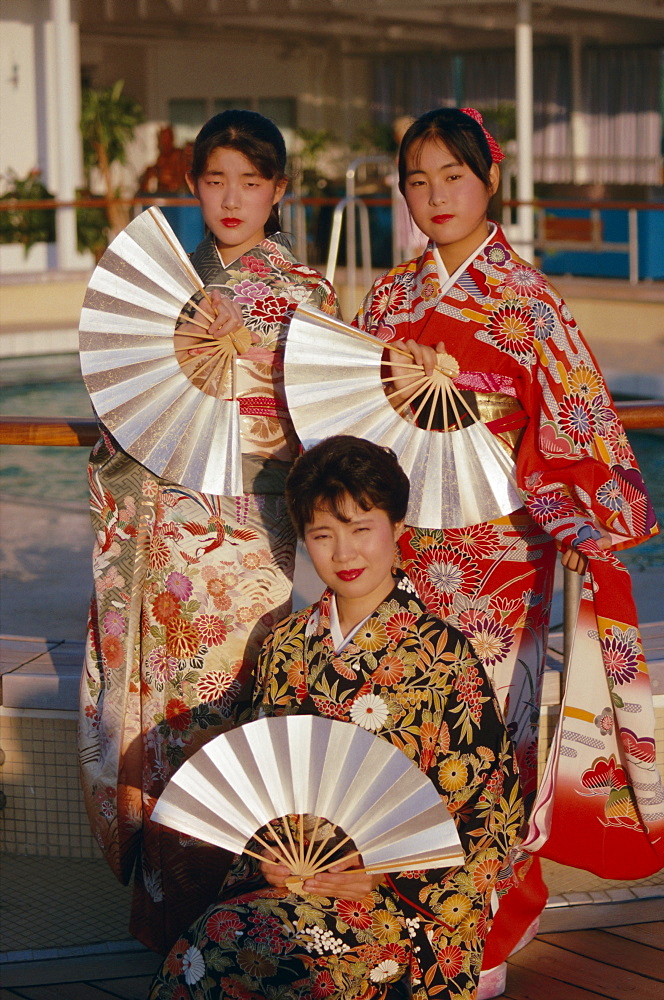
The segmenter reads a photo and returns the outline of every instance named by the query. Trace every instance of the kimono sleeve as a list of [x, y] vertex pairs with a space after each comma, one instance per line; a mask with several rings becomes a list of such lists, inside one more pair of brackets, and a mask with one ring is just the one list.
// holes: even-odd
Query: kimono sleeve
[[313, 608], [306, 608], [283, 620], [266, 639], [260, 652], [255, 673], [254, 692], [251, 717], [283, 715], [295, 710], [302, 696], [301, 686], [303, 682], [303, 636]]
[[446, 693], [435, 739], [425, 716], [420, 733], [430, 745], [421, 747], [420, 764], [434, 783], [455, 820], [467, 860], [463, 867], [387, 875], [388, 885], [398, 896], [416, 942], [418, 971], [413, 980], [420, 980], [430, 995], [449, 990], [452, 958], [460, 972], [462, 962], [476, 963], [479, 972], [483, 937], [486, 933], [491, 894], [506, 857], [521, 830], [523, 819], [522, 797], [513, 748], [487, 675], [464, 637], [449, 628], [446, 654], [451, 669], [444, 679]]
[[[422, 701], [420, 764], [444, 800], [456, 824], [466, 857], [466, 868], [488, 851], [498, 860], [505, 858], [520, 832], [523, 816], [521, 790], [513, 747], [490, 681], [481, 663], [465, 638], [455, 629], [447, 628], [447, 653], [451, 669], [444, 674], [445, 694], [442, 712], [427, 712], [426, 702]], [[435, 719], [437, 734], [435, 738], [429, 718]], [[439, 873], [443, 882], [447, 873], [442, 869]], [[441, 656], [439, 646], [435, 655]]]
[[333, 286], [325, 279], [321, 279], [313, 297], [316, 306], [322, 311], [337, 318], [341, 319], [341, 310], [337, 294]]
[[[389, 271], [376, 280], [362, 302], [356, 316], [352, 321], [352, 325], [383, 340], [390, 341], [395, 338], [397, 330], [392, 318], [400, 316], [401, 322], [408, 322], [408, 290], [417, 261], [413, 260]], [[407, 335], [402, 334], [400, 339], [406, 339]]]
[[530, 395], [527, 405], [530, 420], [519, 449], [516, 477], [526, 506], [535, 520], [564, 546], [575, 546], [598, 538], [595, 520], [610, 532], [614, 548], [622, 548], [638, 543], [658, 531], [653, 510], [629, 442], [597, 363], [564, 302], [550, 288], [531, 304], [531, 312], [538, 315], [537, 332], [533, 342]]

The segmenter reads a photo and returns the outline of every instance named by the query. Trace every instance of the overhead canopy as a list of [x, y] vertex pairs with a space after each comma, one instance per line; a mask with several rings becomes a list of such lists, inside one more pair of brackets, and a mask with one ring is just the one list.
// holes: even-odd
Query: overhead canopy
[[[80, 24], [87, 36], [141, 38], [195, 38], [235, 30], [282, 37], [285, 42], [306, 39], [337, 39], [358, 52], [399, 50], [504, 47], [512, 44], [516, 24], [518, 0], [418, 0], [417, 5], [400, 0], [80, 0]], [[532, 0], [532, 23], [535, 36], [565, 40], [573, 33], [600, 44], [646, 44], [664, 40], [664, 6], [660, 0], [551, 0], [545, 3]]]
[[[128, 73], [135, 84], [140, 75], [151, 96], [151, 117], [161, 117], [168, 99], [181, 94], [169, 93], [163, 65], [168, 64], [167, 79], [176, 81], [183, 97], [194, 91], [200, 96], [200, 72], [196, 81], [190, 61], [194, 46], [228, 53], [248, 41], [259, 46], [278, 44], [293, 73], [308, 52], [325, 52], [334, 68], [333, 94], [307, 79], [305, 100], [320, 109], [334, 101], [346, 110], [346, 125], [357, 117], [357, 92], [348, 64], [383, 56], [385, 64], [398, 76], [396, 55], [417, 62], [419, 52], [437, 64], [456, 60], [459, 52], [481, 61], [483, 51], [514, 49], [514, 97], [516, 106], [517, 194], [522, 203], [531, 201], [533, 188], [533, 46], [570, 48], [571, 99], [569, 103], [570, 127], [567, 134], [558, 129], [552, 163], [568, 158], [572, 168], [561, 167], [562, 174], [582, 181], [599, 153], [607, 158], [588, 130], [582, 107], [583, 82], [579, 47], [649, 47], [664, 44], [664, 0], [453, 0], [418, 0], [417, 5], [399, 0], [78, 0], [71, 10], [80, 27], [83, 65], [96, 46], [98, 58], [89, 60], [102, 72]], [[611, 158], [651, 158], [644, 168], [656, 176], [661, 166], [657, 145], [661, 127], [645, 123], [649, 142], [632, 142], [626, 151], [612, 139]], [[532, 211], [519, 209], [517, 242], [526, 256], [532, 241]], [[630, 120], [644, 109], [660, 122], [652, 94], [647, 103], [630, 103]], [[167, 43], [189, 48], [184, 63], [173, 63]], [[244, 65], [233, 76], [242, 87], [260, 66]], [[401, 113], [396, 100], [382, 110], [384, 116]], [[208, 86], [214, 86], [215, 65], [208, 61]], [[462, 89], [453, 86], [452, 100], [466, 99]], [[137, 56], [140, 47], [151, 48], [150, 55]], [[56, 7], [70, 0], [50, 0]], [[107, 59], [111, 47], [120, 55]], [[659, 63], [648, 79], [657, 77]], [[612, 107], [612, 116], [625, 109]], [[424, 63], [420, 75], [428, 72]]]

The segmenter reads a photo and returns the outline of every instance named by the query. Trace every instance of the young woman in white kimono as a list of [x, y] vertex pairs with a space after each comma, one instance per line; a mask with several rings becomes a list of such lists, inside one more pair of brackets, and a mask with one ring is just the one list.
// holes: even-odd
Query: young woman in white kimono
[[[283, 348], [290, 318], [299, 301], [336, 313], [335, 291], [316, 271], [296, 261], [279, 229], [278, 204], [286, 189], [286, 151], [282, 135], [271, 121], [251, 111], [227, 111], [212, 118], [197, 136], [188, 184], [200, 202], [208, 233], [191, 257], [218, 313], [209, 331], [218, 337], [237, 332], [244, 324], [250, 332], [237, 368], [237, 393], [240, 405], [244, 494], [238, 498], [208, 495], [159, 478], [121, 449], [104, 427], [90, 460], [91, 511], [96, 541], [93, 558], [94, 590], [81, 692], [80, 747], [83, 788], [92, 830], [112, 870], [124, 884], [135, 874], [130, 931], [147, 946], [163, 952], [216, 894], [230, 859], [221, 851], [206, 848], [151, 823], [151, 809], [172, 772], [202, 744], [231, 725], [247, 705], [259, 649], [269, 630], [289, 611], [296, 539], [283, 500], [284, 479], [298, 448], [283, 391]], [[203, 367], [207, 348], [188, 335], [185, 315], [180, 340]]]

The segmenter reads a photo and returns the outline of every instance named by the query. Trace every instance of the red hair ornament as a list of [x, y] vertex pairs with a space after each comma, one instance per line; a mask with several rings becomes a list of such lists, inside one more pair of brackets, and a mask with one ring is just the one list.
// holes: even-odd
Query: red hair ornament
[[461, 112], [464, 113], [476, 121], [482, 128], [488, 144], [493, 162], [497, 164], [503, 160], [505, 156], [499, 144], [487, 130], [484, 126], [483, 122], [483, 118], [480, 112], [473, 108], [460, 108]]

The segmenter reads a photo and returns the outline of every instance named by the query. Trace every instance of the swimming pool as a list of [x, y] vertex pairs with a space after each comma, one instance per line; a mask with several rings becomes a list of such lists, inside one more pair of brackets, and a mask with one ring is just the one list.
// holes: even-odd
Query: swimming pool
[[[92, 409], [81, 375], [77, 355], [64, 354], [42, 357], [8, 359], [3, 363], [0, 383], [2, 394], [1, 413], [13, 415], [91, 417]], [[87, 505], [87, 449], [25, 446], [5, 446], [0, 449], [0, 492], [11, 498], [47, 499], [51, 502]], [[645, 432], [630, 432], [629, 437], [644, 476], [661, 523], [664, 519], [664, 436]], [[624, 551], [619, 557], [631, 568], [664, 567], [664, 533], [633, 549]]]

